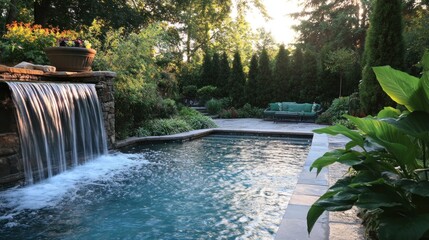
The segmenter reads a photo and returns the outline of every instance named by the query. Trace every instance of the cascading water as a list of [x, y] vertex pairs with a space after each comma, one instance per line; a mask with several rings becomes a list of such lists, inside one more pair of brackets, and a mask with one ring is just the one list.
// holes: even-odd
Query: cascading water
[[31, 184], [35, 182], [52, 176], [64, 171], [69, 167], [75, 166], [87, 160], [107, 153], [107, 145], [102, 114], [94, 84], [76, 84], [20, 82], [7, 82], [12, 92], [12, 97], [16, 108], [16, 112], [26, 183]]

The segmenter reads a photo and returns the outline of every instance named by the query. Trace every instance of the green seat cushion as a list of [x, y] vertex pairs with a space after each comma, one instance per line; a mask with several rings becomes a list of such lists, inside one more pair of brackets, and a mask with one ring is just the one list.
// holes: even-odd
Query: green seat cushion
[[269, 106], [270, 110], [273, 111], [280, 111], [281, 109], [281, 104], [279, 103], [270, 103]]
[[282, 102], [281, 105], [281, 111], [287, 111], [289, 110], [289, 106], [297, 103], [295, 102]]
[[313, 104], [305, 103], [303, 107], [303, 111], [306, 112], [312, 112], [312, 108]]
[[300, 112], [304, 111], [304, 104], [294, 103], [296, 104], [290, 104], [288, 108], [288, 111], [293, 112]]

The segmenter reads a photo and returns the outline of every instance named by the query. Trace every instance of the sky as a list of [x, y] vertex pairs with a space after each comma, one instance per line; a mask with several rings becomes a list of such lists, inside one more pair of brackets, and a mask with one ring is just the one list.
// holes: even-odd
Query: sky
[[247, 19], [250, 23], [253, 28], [255, 29], [263, 27], [268, 31], [270, 31], [274, 38], [278, 43], [283, 43], [286, 45], [293, 43], [296, 36], [296, 32], [292, 28], [292, 26], [298, 23], [288, 15], [291, 13], [294, 13], [299, 11], [298, 1], [294, 0], [262, 0], [263, 4], [264, 3], [268, 13], [273, 19], [266, 21], [258, 11], [252, 11], [247, 15]]

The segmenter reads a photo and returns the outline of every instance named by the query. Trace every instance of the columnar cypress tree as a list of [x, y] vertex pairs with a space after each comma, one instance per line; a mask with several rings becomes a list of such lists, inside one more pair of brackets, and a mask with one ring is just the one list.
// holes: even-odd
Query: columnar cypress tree
[[219, 55], [218, 53], [214, 53], [213, 56], [211, 63], [210, 85], [214, 86], [219, 87], [219, 84], [217, 83], [218, 77], [219, 79], [220, 65], [220, 60]]
[[272, 91], [273, 85], [272, 72], [270, 66], [270, 60], [266, 49], [264, 48], [260, 56], [259, 63], [259, 68], [257, 78], [257, 106], [262, 107], [266, 107], [269, 102], [273, 100], [272, 97], [273, 93]]
[[258, 58], [256, 54], [254, 54], [251, 59], [250, 63], [250, 67], [248, 75], [248, 79], [246, 85], [246, 92], [245, 90], [247, 102], [253, 106], [257, 106], [258, 105], [257, 98], [257, 84], [258, 64]]
[[201, 73], [199, 84], [198, 86], [199, 88], [208, 85], [210, 85], [211, 80], [211, 70], [212, 72], [211, 63], [211, 58], [209, 54], [207, 52], [204, 56]]
[[272, 90], [273, 92], [273, 96], [275, 101], [282, 101], [287, 99], [287, 97], [289, 89], [289, 74], [290, 76], [289, 69], [289, 52], [286, 50], [284, 45], [282, 44], [279, 49], [276, 59], [273, 73], [274, 83]]
[[319, 95], [319, 85], [324, 84], [319, 82], [319, 65], [317, 52], [312, 51], [308, 49], [306, 49], [303, 54], [303, 62], [305, 63], [302, 67], [301, 82], [299, 92], [300, 92], [300, 96], [298, 101], [303, 102], [312, 102], [316, 100]]
[[229, 65], [227, 53], [226, 55], [225, 51], [222, 55], [220, 62], [219, 68], [219, 72], [217, 82], [217, 86], [220, 90], [220, 96], [225, 97], [229, 96], [228, 95], [228, 81], [230, 74], [231, 70]]
[[234, 55], [232, 70], [229, 80], [229, 95], [232, 99], [234, 107], [235, 106], [241, 106], [245, 102], [244, 95], [245, 75], [243, 69], [240, 53], [237, 50]]
[[291, 66], [291, 70], [290, 73], [291, 73], [289, 81], [290, 81], [289, 94], [288, 98], [285, 100], [294, 101], [298, 101], [299, 99], [301, 87], [302, 83], [301, 84], [302, 79], [304, 62], [304, 58], [303, 53], [301, 48], [297, 48], [294, 52], [292, 56]]
[[370, 26], [367, 34], [364, 53], [362, 78], [362, 82], [359, 87], [359, 90], [362, 109], [368, 114], [375, 114], [385, 106], [394, 104], [382, 90], [378, 82], [372, 69], [375, 66], [389, 65], [398, 69], [402, 69], [404, 62], [404, 45], [402, 33], [403, 27], [401, 11], [402, 0], [376, 0], [370, 22]]

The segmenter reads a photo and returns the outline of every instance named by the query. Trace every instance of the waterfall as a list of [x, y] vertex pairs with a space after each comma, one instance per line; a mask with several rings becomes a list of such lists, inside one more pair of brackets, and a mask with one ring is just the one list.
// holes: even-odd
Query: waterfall
[[26, 183], [31, 184], [37, 181], [48, 178], [86, 161], [87, 160], [107, 153], [107, 145], [102, 114], [94, 84], [78, 84], [31, 82], [7, 82], [12, 92], [12, 96], [16, 109], [16, 116]]

